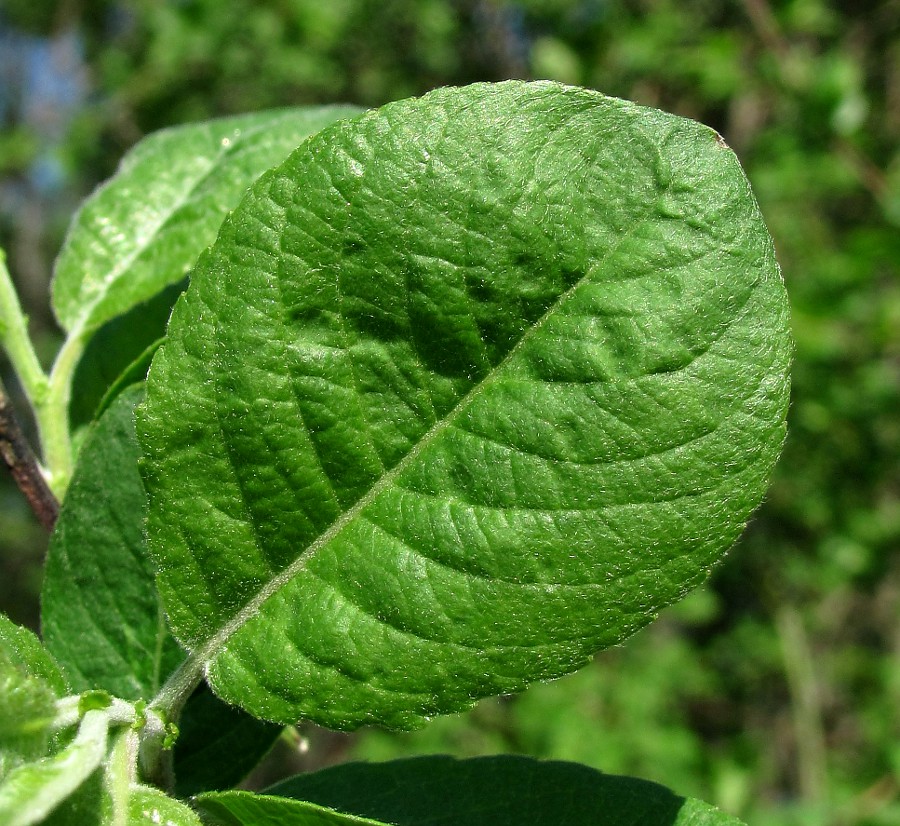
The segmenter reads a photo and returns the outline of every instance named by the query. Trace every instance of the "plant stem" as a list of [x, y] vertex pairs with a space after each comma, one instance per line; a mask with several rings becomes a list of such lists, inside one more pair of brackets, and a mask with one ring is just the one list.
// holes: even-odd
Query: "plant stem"
[[[203, 679], [204, 667], [202, 658], [189, 656], [170, 676], [147, 708], [148, 720], [152, 717], [168, 723], [177, 723], [184, 705], [190, 696]], [[145, 738], [142, 744], [140, 764], [146, 779], [163, 789], [172, 789], [173, 781], [172, 751], [163, 747], [162, 736], [155, 738]]]
[[40, 364], [32, 345], [27, 329], [27, 318], [23, 312], [5, 262], [5, 253], [0, 248], [0, 342], [6, 352], [31, 405], [35, 408], [45, 402], [49, 389], [49, 381]]
[[110, 812], [108, 826], [128, 826], [128, 804], [132, 785], [136, 782], [139, 739], [137, 733], [130, 727], [121, 730], [115, 734], [114, 744], [107, 761], [105, 784], [110, 801]]
[[39, 521], [48, 531], [52, 531], [59, 514], [59, 504], [46, 481], [35, 456], [23, 434], [1, 382], [0, 385], [0, 455]]
[[4, 253], [0, 249], [0, 343], [8, 356], [34, 414], [44, 461], [47, 483], [55, 495], [61, 499], [71, 477], [73, 461], [68, 415], [72, 377], [79, 358], [83, 352], [85, 338], [82, 331], [72, 331], [58, 355], [49, 378], [43, 370], [33, 348], [27, 329], [27, 319], [23, 312], [6, 266]]

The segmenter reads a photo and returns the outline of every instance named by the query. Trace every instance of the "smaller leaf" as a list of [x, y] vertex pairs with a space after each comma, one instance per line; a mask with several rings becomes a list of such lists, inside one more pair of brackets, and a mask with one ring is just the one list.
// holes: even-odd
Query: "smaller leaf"
[[46, 756], [50, 738], [49, 728], [55, 717], [55, 699], [67, 693], [66, 683], [58, 666], [34, 634], [0, 614], [0, 778], [4, 777], [19, 764]]
[[279, 797], [238, 791], [201, 795], [196, 802], [203, 813], [212, 823], [224, 826], [385, 826], [384, 822], [347, 814], [306, 802]]
[[161, 824], [168, 826], [201, 826], [201, 822], [196, 813], [184, 804], [166, 795], [159, 790], [147, 787], [138, 787], [132, 791], [129, 809], [129, 826], [157, 826]]
[[20, 766], [13, 770], [0, 785], [0, 822], [9, 826], [28, 826], [40, 822], [55, 808], [81, 786], [101, 763], [106, 751], [108, 716], [104, 711], [94, 710], [85, 714], [75, 738], [70, 744], [54, 756]]
[[147, 553], [143, 528], [147, 500], [138, 470], [139, 450], [134, 432], [133, 407], [142, 397], [142, 387], [125, 390], [112, 404], [86, 438], [70, 488], [50, 543], [42, 596], [42, 621], [47, 647], [64, 667], [74, 690], [103, 689], [124, 700], [150, 699], [184, 656], [169, 633], [156, 591], [153, 565]]
[[355, 108], [338, 106], [300, 108], [253, 114], [184, 126], [158, 132], [139, 143], [123, 160], [115, 176], [88, 199], [73, 222], [56, 265], [52, 295], [54, 312], [66, 332], [91, 330], [134, 307], [185, 276], [201, 251], [213, 241], [223, 218], [236, 205], [246, 188], [265, 170], [281, 162], [301, 142], [330, 123], [358, 112]]
[[[292, 778], [267, 789], [267, 794], [280, 795], [401, 826], [522, 826], [559, 826], [562, 822], [569, 826], [635, 826], [741, 826], [739, 821], [700, 801], [679, 796], [663, 786], [641, 779], [608, 775], [577, 763], [547, 762], [519, 756], [503, 755], [463, 760], [440, 755], [373, 764], [352, 763]], [[210, 796], [203, 796], [199, 804], [206, 810]]]
[[68, 693], [68, 685], [59, 666], [51, 654], [41, 643], [37, 636], [27, 629], [15, 624], [4, 615], [0, 615], [0, 667], [5, 671], [9, 668], [14, 668], [29, 677], [42, 683], [57, 696], [63, 696]]

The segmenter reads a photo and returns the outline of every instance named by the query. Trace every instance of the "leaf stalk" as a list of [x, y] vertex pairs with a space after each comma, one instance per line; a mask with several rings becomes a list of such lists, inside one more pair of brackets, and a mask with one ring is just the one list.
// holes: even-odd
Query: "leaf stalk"
[[74, 464], [74, 459], [68, 415], [74, 372], [86, 346], [87, 337], [82, 329], [76, 329], [70, 333], [56, 357], [50, 375], [46, 403], [36, 414], [38, 420], [45, 461], [48, 469], [48, 483], [61, 499], [70, 482]]

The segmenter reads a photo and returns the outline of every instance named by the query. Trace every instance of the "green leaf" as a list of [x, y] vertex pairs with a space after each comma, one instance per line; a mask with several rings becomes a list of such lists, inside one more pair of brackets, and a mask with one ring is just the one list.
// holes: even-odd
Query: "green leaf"
[[183, 803], [174, 799], [155, 789], [148, 787], [139, 787], [131, 791], [128, 826], [156, 826], [161, 823], [167, 826], [201, 826], [201, 821], [195, 812]]
[[155, 570], [147, 551], [144, 536], [146, 498], [138, 468], [139, 449], [134, 430], [134, 405], [143, 397], [143, 387], [133, 387], [118, 397], [89, 433], [50, 543], [42, 593], [42, 623], [47, 647], [64, 667], [75, 692], [101, 688], [125, 700], [150, 699], [185, 656], [169, 632], [155, 588]]
[[73, 222], [57, 262], [52, 293], [54, 312], [66, 332], [90, 331], [184, 278], [200, 252], [213, 241], [224, 216], [234, 207], [248, 186], [265, 170], [280, 162], [300, 143], [326, 125], [360, 111], [350, 106], [297, 108], [229, 118], [160, 131], [143, 140], [125, 158], [115, 176], [87, 200]]
[[105, 711], [94, 710], [86, 713], [81, 722], [77, 735], [71, 743], [52, 757], [19, 766], [8, 775], [0, 786], [0, 822], [9, 826], [27, 826], [38, 823], [88, 779], [104, 758], [106, 749], [108, 718]]
[[[740, 821], [696, 799], [686, 799], [657, 784], [635, 778], [606, 775], [580, 764], [538, 761], [530, 758], [504, 755], [462, 761], [440, 755], [376, 764], [348, 764], [289, 779], [267, 790], [265, 795], [236, 792], [203, 795], [196, 801], [201, 810], [226, 826], [298, 826], [352, 823], [356, 820], [316, 820], [305, 813], [316, 805], [342, 813], [400, 826], [538, 826], [594, 826], [599, 823], [609, 826], [739, 826]], [[276, 795], [295, 799], [295, 809]]]
[[19, 764], [37, 759], [46, 755], [50, 741], [50, 727], [56, 715], [55, 701], [67, 693], [67, 685], [58, 665], [33, 633], [11, 622], [7, 617], [0, 615], [0, 780]]
[[7, 616], [0, 614], [0, 667], [5, 675], [15, 670], [29, 679], [39, 683], [55, 696], [64, 696], [70, 690], [58, 664], [33, 632], [12, 622]]
[[185, 674], [203, 669], [218, 696], [267, 719], [288, 722], [304, 717], [341, 729], [371, 722], [399, 728], [582, 667], [596, 650], [620, 642], [702, 580], [735, 539], [761, 498], [784, 437], [790, 351], [786, 296], [767, 231], [736, 158], [712, 129], [593, 92], [549, 83], [508, 83], [439, 90], [324, 129], [254, 185], [199, 263], [150, 370], [146, 402], [137, 412], [149, 501], [148, 537], [159, 568], [158, 583], [174, 633], [192, 653]]
[[190, 698], [179, 722], [180, 732], [173, 751], [175, 791], [179, 797], [188, 797], [204, 791], [226, 789], [237, 785], [257, 764], [270, 749], [282, 730], [281, 726], [258, 721], [239, 709], [224, 704], [203, 685]]

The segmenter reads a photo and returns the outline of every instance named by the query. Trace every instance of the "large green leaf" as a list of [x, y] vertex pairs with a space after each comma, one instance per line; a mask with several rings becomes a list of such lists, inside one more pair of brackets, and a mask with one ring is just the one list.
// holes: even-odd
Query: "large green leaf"
[[150, 503], [148, 537], [160, 569], [158, 583], [172, 627], [218, 695], [268, 719], [289, 722], [303, 716], [337, 728], [372, 722], [399, 727], [577, 669], [598, 649], [621, 641], [707, 576], [759, 502], [784, 437], [790, 350], [786, 296], [767, 232], [735, 155], [705, 126], [588, 91], [546, 83], [508, 83], [441, 90], [326, 128], [256, 183], [198, 264], [149, 373], [147, 402], [137, 412]]
[[50, 742], [50, 729], [56, 714], [55, 701], [67, 693], [67, 686], [59, 666], [33, 633], [15, 624], [4, 615], [0, 615], [0, 780], [21, 763], [37, 759], [46, 755]]
[[103, 689], [125, 700], [151, 699], [172, 671], [185, 656], [169, 632], [154, 584], [155, 569], [147, 552], [144, 534], [146, 496], [138, 469], [139, 448], [134, 431], [134, 406], [143, 396], [142, 385], [121, 394], [89, 433], [50, 543], [42, 593], [42, 625], [47, 646], [64, 668], [74, 691]]
[[359, 112], [351, 106], [298, 108], [246, 115], [170, 129], [150, 135], [127, 154], [115, 176], [87, 200], [73, 222], [56, 265], [52, 296], [55, 314], [66, 332], [88, 331], [121, 314], [184, 277], [200, 252], [213, 241], [224, 216], [235, 206], [248, 186], [265, 170], [278, 163], [310, 135], [336, 120]]
[[[542, 762], [529, 758], [505, 755], [461, 761], [446, 756], [434, 756], [376, 764], [347, 764], [311, 774], [296, 776], [268, 790], [266, 796], [240, 792], [202, 795], [197, 802], [203, 812], [226, 826], [311, 826], [354, 823], [357, 816], [397, 826], [553, 826], [634, 826], [740, 826], [740, 821], [696, 799], [686, 799], [657, 784], [633, 778], [607, 775], [576, 763]], [[335, 811], [334, 820], [315, 819], [317, 805]]]

